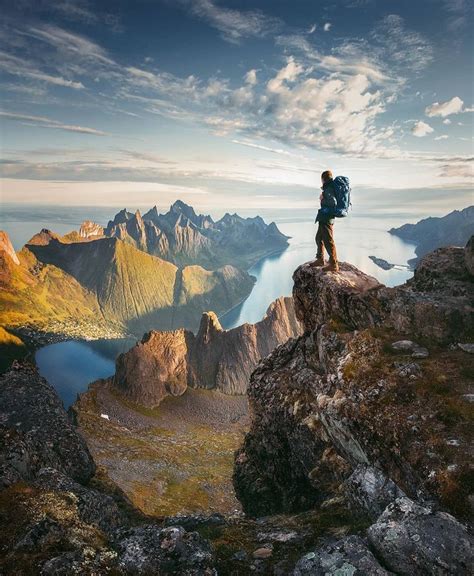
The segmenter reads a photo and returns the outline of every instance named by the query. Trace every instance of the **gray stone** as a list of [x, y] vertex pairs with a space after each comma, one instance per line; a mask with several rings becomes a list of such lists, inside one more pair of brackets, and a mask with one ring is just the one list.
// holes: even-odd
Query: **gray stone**
[[84, 487], [62, 473], [50, 468], [44, 468], [39, 472], [35, 481], [35, 485], [46, 490], [53, 490], [59, 492], [66, 492], [74, 495], [76, 499], [76, 503], [80, 519], [85, 523], [95, 525], [106, 532], [110, 532], [127, 522], [123, 514], [119, 509], [112, 497], [89, 488]]
[[392, 344], [392, 348], [397, 351], [406, 351], [408, 352], [413, 350], [419, 346], [414, 342], [410, 340], [401, 340], [393, 343]]
[[442, 512], [435, 512], [430, 509], [416, 504], [407, 497], [398, 499], [387, 507], [376, 523], [371, 526], [368, 531], [369, 542], [377, 555], [389, 569], [402, 576], [424, 576], [428, 574], [462, 576], [471, 575], [474, 562], [474, 543], [464, 526], [449, 514]]
[[376, 519], [390, 503], [400, 497], [405, 496], [404, 492], [390, 479], [385, 476], [381, 470], [371, 466], [360, 465], [354, 471], [344, 484], [345, 491], [349, 500], [354, 507], [358, 510], [368, 514], [371, 518]]
[[218, 574], [214, 568], [210, 545], [195, 532], [187, 532], [180, 526], [164, 528], [154, 525], [147, 525], [132, 528], [121, 533], [116, 544], [116, 548], [119, 554], [119, 567], [125, 575], [166, 574], [178, 574], [182, 576], [213, 576]]
[[368, 547], [364, 540], [358, 536], [349, 536], [335, 543], [327, 545], [320, 549], [310, 552], [301, 558], [297, 563], [292, 576], [386, 576], [390, 574], [379, 563]]
[[465, 352], [472, 354], [474, 354], [474, 343], [458, 343], [458, 347]]
[[426, 348], [422, 347], [416, 347], [413, 352], [411, 356], [415, 358], [421, 359], [429, 357], [429, 352]]

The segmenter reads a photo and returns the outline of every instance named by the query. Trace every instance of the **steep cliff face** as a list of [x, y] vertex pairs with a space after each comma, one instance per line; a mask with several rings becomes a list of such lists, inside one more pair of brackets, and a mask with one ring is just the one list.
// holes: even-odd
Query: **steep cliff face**
[[387, 504], [402, 495], [425, 502], [434, 502], [461, 517], [469, 514], [471, 482], [468, 423], [472, 417], [472, 384], [473, 356], [459, 348], [472, 331], [473, 279], [466, 266], [467, 249], [444, 248], [428, 255], [418, 269], [413, 280], [400, 287], [388, 289], [348, 264], [343, 264], [339, 274], [326, 274], [309, 263], [298, 268], [294, 275], [294, 297], [297, 317], [305, 324], [305, 335], [279, 347], [259, 365], [251, 377], [248, 393], [253, 425], [236, 457], [234, 476], [235, 489], [246, 511], [256, 515], [312, 508], [331, 498], [345, 494], [352, 504], [376, 518]]
[[151, 332], [144, 337], [142, 341], [128, 352], [119, 356], [116, 363], [116, 373], [113, 380], [115, 386], [128, 397], [136, 402], [149, 406], [155, 406], [167, 395], [181, 395], [188, 387], [214, 389], [229, 394], [245, 394], [249, 375], [261, 358], [267, 356], [276, 346], [301, 333], [301, 323], [296, 319], [292, 298], [280, 298], [271, 305], [262, 321], [255, 324], [246, 324], [228, 331], [223, 330], [216, 315], [212, 312], [205, 313], [202, 317], [199, 330], [196, 335], [186, 330], [179, 330], [172, 332]]

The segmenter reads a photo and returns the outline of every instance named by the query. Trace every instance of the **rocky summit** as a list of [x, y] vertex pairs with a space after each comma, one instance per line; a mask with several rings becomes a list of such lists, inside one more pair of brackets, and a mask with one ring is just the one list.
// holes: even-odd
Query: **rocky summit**
[[115, 374], [112, 381], [115, 388], [134, 402], [150, 407], [157, 406], [166, 395], [180, 396], [188, 387], [218, 390], [227, 394], [245, 394], [249, 377], [261, 358], [265, 357], [277, 346], [302, 333], [302, 325], [296, 317], [292, 297], [281, 297], [271, 304], [263, 320], [255, 324], [246, 324], [227, 331], [223, 330], [215, 313], [209, 312], [203, 314], [197, 335], [183, 329], [170, 332], [153, 331], [145, 335], [140, 343], [117, 358]]
[[363, 514], [371, 525], [363, 539], [341, 540], [309, 553], [297, 564], [294, 574], [470, 574], [473, 563], [473, 542], [463, 523], [472, 517], [472, 463], [470, 449], [472, 417], [472, 356], [459, 344], [472, 342], [474, 278], [468, 268], [472, 258], [472, 240], [466, 248], [441, 248], [423, 258], [412, 280], [399, 287], [388, 289], [349, 264], [342, 264], [340, 274], [327, 273], [307, 262], [294, 273], [294, 296], [296, 315], [304, 324], [305, 334], [281, 346], [260, 363], [252, 375], [248, 389], [252, 426], [235, 458], [234, 487], [246, 513], [256, 516], [319, 509], [340, 498], [350, 510]]

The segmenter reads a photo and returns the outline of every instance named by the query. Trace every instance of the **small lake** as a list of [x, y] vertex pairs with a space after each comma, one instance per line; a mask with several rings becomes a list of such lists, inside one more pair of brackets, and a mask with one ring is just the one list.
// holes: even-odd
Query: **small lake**
[[[281, 295], [291, 295], [293, 286], [292, 275], [298, 265], [315, 257], [315, 236], [316, 226], [311, 220], [277, 221], [280, 230], [291, 238], [288, 248], [282, 252], [260, 260], [249, 271], [257, 280], [252, 292], [244, 302], [219, 318], [224, 329], [230, 329], [246, 322], [255, 323], [262, 319], [270, 303]], [[69, 341], [49, 345], [36, 352], [36, 361], [40, 372], [58, 391], [66, 407], [75, 401], [77, 394], [85, 390], [90, 382], [114, 374], [114, 357], [133, 346], [134, 340], [99, 340], [95, 341]], [[371, 254], [395, 264], [406, 264], [407, 260], [414, 257], [414, 247], [387, 233], [387, 229], [400, 224], [400, 220], [354, 216], [344, 220], [336, 221], [335, 228], [336, 243], [340, 260], [350, 262], [388, 286], [398, 285], [406, 281], [413, 273], [407, 269], [399, 266], [387, 271], [381, 269], [368, 258]]]
[[78, 394], [87, 390], [88, 384], [98, 379], [113, 375], [115, 371], [115, 359], [118, 354], [127, 350], [134, 345], [135, 341], [128, 339], [118, 339], [116, 340], [79, 341], [66, 341], [45, 346], [37, 351], [35, 357], [40, 374], [52, 384], [59, 394], [66, 408], [74, 403]]

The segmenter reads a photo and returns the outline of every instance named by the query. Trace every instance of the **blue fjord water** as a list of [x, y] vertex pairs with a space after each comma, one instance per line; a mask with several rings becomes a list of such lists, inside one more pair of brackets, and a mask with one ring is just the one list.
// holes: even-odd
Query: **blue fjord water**
[[[257, 280], [251, 294], [246, 300], [219, 318], [224, 329], [230, 329], [246, 322], [254, 323], [262, 318], [271, 302], [281, 295], [290, 295], [292, 290], [292, 274], [298, 265], [313, 258], [315, 253], [314, 237], [316, 228], [310, 215], [299, 215], [295, 217], [274, 217], [281, 231], [291, 237], [288, 248], [283, 251], [260, 260], [249, 271]], [[340, 260], [350, 262], [388, 286], [392, 286], [405, 282], [412, 273], [400, 265], [388, 271], [380, 269], [369, 258], [370, 254], [380, 257], [392, 263], [403, 265], [414, 256], [414, 246], [406, 243], [386, 231], [391, 227], [402, 224], [406, 220], [401, 218], [367, 217], [355, 215], [335, 223], [335, 236]], [[85, 390], [91, 381], [113, 374], [115, 356], [133, 345], [133, 341], [110, 340], [106, 341], [68, 341], [45, 346], [36, 353], [36, 361], [40, 371], [58, 391], [66, 407], [74, 402], [77, 394]], [[84, 218], [83, 211], [73, 212], [58, 217], [54, 212], [42, 214], [40, 218], [25, 219], [20, 212], [13, 218], [0, 218], [1, 227], [12, 234], [15, 248], [19, 249], [24, 242], [42, 227], [48, 227], [61, 233], [77, 227]], [[94, 219], [105, 224], [106, 216], [114, 212], [109, 209], [100, 209]], [[268, 222], [273, 216], [262, 214]]]

